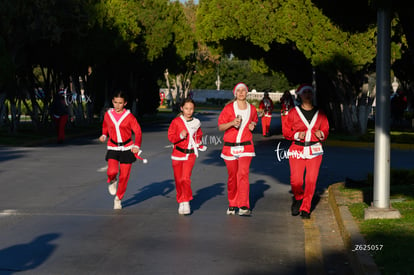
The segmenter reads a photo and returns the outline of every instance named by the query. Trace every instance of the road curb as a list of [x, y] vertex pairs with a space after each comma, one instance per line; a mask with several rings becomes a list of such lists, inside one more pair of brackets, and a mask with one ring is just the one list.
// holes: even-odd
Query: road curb
[[305, 258], [307, 269], [307, 274], [324, 274], [324, 262], [322, 248], [320, 240], [321, 240], [320, 232], [317, 225], [316, 225], [314, 216], [312, 216], [310, 220], [303, 220], [303, 224], [305, 237]]
[[334, 213], [335, 218], [338, 225], [345, 248], [349, 256], [350, 261], [355, 274], [365, 274], [372, 275], [381, 274], [374, 260], [368, 251], [360, 250], [355, 251], [355, 247], [366, 244], [364, 238], [360, 232], [357, 224], [349, 211], [348, 206], [345, 205], [341, 194], [339, 188], [345, 184], [341, 182], [329, 186], [328, 191], [328, 202]]

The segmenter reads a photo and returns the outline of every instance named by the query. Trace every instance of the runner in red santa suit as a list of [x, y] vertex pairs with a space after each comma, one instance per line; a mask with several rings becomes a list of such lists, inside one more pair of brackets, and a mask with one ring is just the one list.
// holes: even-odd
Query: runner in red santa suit
[[264, 137], [269, 137], [270, 135], [270, 127], [272, 115], [272, 111], [274, 107], [273, 101], [271, 99], [268, 92], [264, 92], [264, 96], [259, 105], [259, 112], [261, 119], [262, 129], [262, 133]]
[[[304, 84], [297, 89], [296, 93], [300, 99], [301, 104], [290, 110], [285, 124], [282, 130], [285, 138], [293, 141], [289, 149], [290, 179], [293, 196], [292, 199], [291, 212], [293, 216], [301, 215], [303, 219], [310, 219], [311, 204], [315, 189], [322, 159], [323, 151], [321, 143], [328, 137], [329, 131], [329, 125], [327, 117], [323, 112], [313, 105], [313, 89], [311, 85]], [[305, 181], [305, 187], [303, 190], [303, 179], [306, 170]]]
[[252, 158], [255, 154], [252, 136], [252, 132], [257, 124], [258, 118], [256, 108], [246, 101], [248, 91], [248, 87], [243, 83], [238, 83], [234, 88], [233, 92], [235, 96], [235, 100], [227, 104], [223, 109], [218, 118], [218, 127], [220, 131], [225, 131], [223, 139], [224, 143], [221, 155], [225, 162], [228, 172], [228, 180], [227, 185], [229, 206], [227, 210], [227, 215], [235, 215], [237, 209], [240, 216], [251, 215], [249, 196], [250, 187], [249, 182], [249, 171]]
[[[117, 91], [112, 99], [113, 107], [106, 112], [104, 118], [102, 130], [102, 134], [99, 139], [102, 143], [107, 140], [107, 150], [106, 159], [108, 163], [107, 175], [108, 188], [110, 194], [115, 195], [114, 202], [114, 209], [122, 209], [121, 201], [125, 194], [130, 174], [132, 163], [136, 161], [136, 157], [135, 154], [138, 154], [141, 144], [142, 138], [141, 128], [134, 115], [128, 110], [124, 108], [127, 104], [126, 95], [123, 91]], [[135, 136], [135, 141], [132, 140], [132, 131]], [[118, 171], [119, 173], [119, 178], [117, 181]]]
[[191, 214], [190, 201], [193, 199], [191, 185], [191, 176], [195, 161], [198, 156], [198, 151], [204, 151], [208, 148], [202, 144], [202, 135], [201, 124], [199, 120], [193, 116], [195, 105], [194, 101], [190, 98], [186, 98], [181, 105], [181, 114], [172, 121], [168, 130], [168, 138], [170, 142], [174, 144], [172, 155], [172, 164], [176, 188], [176, 199], [179, 204], [178, 213], [181, 215], [187, 215]]

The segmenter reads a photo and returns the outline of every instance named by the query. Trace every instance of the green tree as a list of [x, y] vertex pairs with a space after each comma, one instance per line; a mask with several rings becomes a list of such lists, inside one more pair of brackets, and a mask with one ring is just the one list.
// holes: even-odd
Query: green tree
[[292, 88], [282, 73], [270, 71], [267, 66], [263, 66], [256, 60], [239, 60], [236, 58], [223, 57], [221, 62], [217, 65], [216, 70], [212, 70], [205, 74], [196, 74], [193, 78], [193, 88], [198, 89], [216, 89], [217, 74], [219, 74], [221, 83], [220, 88], [227, 90], [232, 90], [235, 84], [241, 81], [246, 83], [250, 88], [260, 91], [268, 90], [269, 91], [283, 91]]
[[[141, 1], [123, 0], [80, 0], [58, 1], [51, 0], [13, 1], [6, 0], [0, 2], [0, 14], [2, 18], [0, 25], [0, 68], [8, 71], [0, 77], [0, 109], [4, 110], [3, 106], [6, 98], [10, 103], [12, 113], [11, 130], [16, 131], [19, 118], [19, 105], [25, 104], [28, 96], [33, 102], [32, 106], [36, 105], [34, 89], [40, 86], [46, 91], [43, 114], [47, 114], [47, 106], [53, 94], [60, 86], [69, 87], [78, 93], [81, 88], [86, 88], [86, 92], [93, 102], [88, 102], [88, 117], [91, 117], [105, 106], [109, 92], [115, 88], [123, 88], [131, 94], [130, 103], [136, 115], [155, 111], [159, 100], [157, 80], [166, 66], [166, 57], [172, 57], [167, 63], [182, 66], [194, 50], [194, 34], [190, 26], [182, 5], [178, 2], [172, 3], [167, 0], [147, 0]], [[33, 108], [31, 112], [33, 122], [39, 117]], [[75, 114], [83, 117], [84, 109], [74, 110]], [[47, 115], [43, 115], [44, 121], [47, 122]]]
[[[351, 132], [355, 131], [356, 123], [352, 114], [354, 102], [359, 92], [360, 82], [354, 80], [353, 75], [373, 63], [376, 53], [376, 25], [366, 25], [363, 31], [344, 31], [309, 0], [301, 1], [296, 0], [280, 1], [248, 1], [234, 0], [228, 1], [211, 0], [201, 2], [197, 16], [198, 36], [207, 43], [226, 46], [231, 40], [233, 49], [235, 45], [244, 56], [257, 56], [255, 52], [263, 55], [268, 65], [272, 66], [276, 54], [270, 52], [289, 49], [284, 53], [290, 53], [298, 50], [307, 60], [291, 59], [298, 74], [301, 69], [306, 69], [301, 82], [308, 82], [312, 80], [312, 66], [332, 85], [327, 85], [329, 90], [318, 90], [319, 97], [328, 98], [325, 106], [332, 106], [327, 103], [334, 101], [330, 94], [335, 94], [339, 104], [334, 107], [337, 109], [342, 108], [341, 120], [333, 127]], [[300, 84], [296, 79], [291, 78], [292, 83]]]
[[[61, 60], [55, 61], [56, 57], [54, 49], [58, 48], [65, 40], [65, 35], [71, 32], [79, 33], [79, 21], [73, 20], [83, 15], [79, 13], [81, 1], [69, 1], [59, 2], [47, 0], [29, 1], [13, 1], [5, 0], [0, 3], [0, 15], [2, 19], [0, 25], [0, 36], [4, 42], [4, 50], [6, 58], [11, 64], [6, 82], [1, 83], [0, 93], [5, 93], [7, 99], [10, 103], [11, 120], [10, 125], [11, 132], [16, 132], [19, 120], [21, 104], [25, 104], [35, 124], [39, 124], [37, 113], [25, 102], [28, 96], [32, 102], [31, 105], [35, 108], [39, 107], [36, 102], [33, 88], [37, 86], [36, 80], [33, 73], [33, 68], [37, 66], [46, 64], [51, 68], [47, 71], [53, 73], [55, 78], [60, 75], [52, 69], [63, 66]], [[0, 104], [4, 104], [3, 100]], [[46, 56], [50, 58], [45, 59]]]
[[[125, 86], [131, 93], [133, 102], [138, 103], [138, 114], [154, 112], [159, 104], [159, 98], [157, 81], [166, 68], [170, 67], [178, 71], [182, 64], [186, 64], [187, 60], [194, 50], [194, 38], [182, 5], [177, 2], [172, 3], [167, 0], [119, 1], [103, 1], [98, 5], [99, 15], [95, 28], [120, 35], [119, 39], [112, 51], [113, 55], [101, 56], [100, 65], [95, 67], [101, 67], [100, 71], [106, 71], [114, 82], [109, 86]], [[112, 66], [112, 71], [101, 68], [110, 65]]]

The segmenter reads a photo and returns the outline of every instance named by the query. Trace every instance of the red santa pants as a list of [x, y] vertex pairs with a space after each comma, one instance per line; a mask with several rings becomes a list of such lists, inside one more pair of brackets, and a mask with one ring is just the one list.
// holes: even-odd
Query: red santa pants
[[[290, 176], [291, 186], [292, 192], [296, 200], [303, 200], [300, 211], [305, 211], [310, 213], [311, 205], [312, 200], [316, 186], [317, 180], [322, 159], [322, 155], [316, 157], [311, 159], [307, 159], [289, 158], [290, 170]], [[304, 173], [305, 174], [305, 184], [304, 182]], [[306, 188], [303, 188], [304, 183]]]
[[188, 160], [172, 160], [172, 165], [173, 169], [176, 188], [176, 198], [178, 203], [191, 201], [193, 199], [191, 185], [191, 178], [192, 170], [194, 166], [196, 158], [195, 154], [191, 153], [193, 154], [189, 154]]
[[271, 133], [268, 131], [270, 131], [271, 117], [264, 116], [261, 118], [262, 128], [262, 132], [263, 136], [265, 136]]
[[64, 141], [65, 137], [65, 129], [68, 119], [68, 115], [63, 115], [59, 117], [58, 118], [54, 116], [53, 117], [56, 126], [57, 132], [57, 138], [59, 142], [60, 142]]
[[117, 195], [119, 199], [122, 199], [126, 191], [132, 165], [131, 163], [119, 163], [119, 161], [114, 159], [108, 159], [108, 167], [107, 172], [108, 178], [107, 182], [109, 183], [117, 177], [119, 171], [118, 186], [118, 187], [116, 195]]
[[249, 195], [250, 188], [249, 181], [249, 174], [250, 164], [253, 157], [241, 157], [235, 160], [224, 160], [226, 164], [228, 172], [228, 183], [227, 183], [229, 207], [239, 207], [239, 208], [244, 206], [250, 208]]
[[287, 119], [287, 115], [281, 115], [281, 120], [282, 130], [283, 132], [283, 129], [285, 126]]

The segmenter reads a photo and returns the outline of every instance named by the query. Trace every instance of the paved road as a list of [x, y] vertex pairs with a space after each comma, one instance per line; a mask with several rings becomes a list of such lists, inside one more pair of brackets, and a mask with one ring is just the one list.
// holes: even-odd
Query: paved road
[[[73, 140], [62, 146], [53, 145], [21, 148], [0, 147], [0, 274], [222, 274], [226, 275], [311, 274], [310, 270], [318, 270], [319, 263], [310, 261], [305, 249], [309, 240], [308, 227], [319, 224], [306, 224], [298, 217], [290, 217], [289, 169], [287, 160], [283, 158], [283, 151], [288, 145], [277, 135], [264, 139], [257, 130], [255, 136], [257, 158], [253, 160], [251, 168], [251, 203], [253, 210], [252, 217], [226, 216], [225, 211], [227, 206], [226, 191], [226, 168], [219, 157], [223, 135], [216, 130], [217, 113], [200, 113], [199, 117], [202, 123], [208, 150], [200, 154], [193, 171], [193, 188], [192, 215], [183, 217], [178, 215], [170, 156], [171, 149], [166, 136], [168, 124], [143, 126], [143, 155], [149, 159], [149, 164], [135, 163], [121, 212], [113, 210], [113, 199], [107, 192], [105, 180], [105, 145], [98, 143], [97, 138], [81, 138]], [[320, 192], [330, 184], [341, 181], [348, 177], [362, 180], [373, 168], [373, 150], [328, 147], [321, 171], [319, 188]], [[409, 152], [393, 151], [392, 167], [413, 168], [404, 160], [410, 157]], [[272, 126], [278, 129], [278, 119], [274, 118]], [[320, 204], [320, 214], [327, 210]], [[331, 258], [336, 255], [334, 251], [328, 253]], [[340, 243], [336, 235], [335, 241]]]

